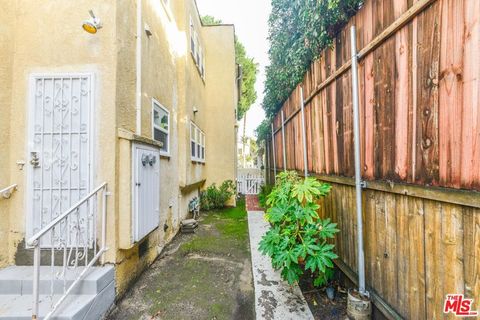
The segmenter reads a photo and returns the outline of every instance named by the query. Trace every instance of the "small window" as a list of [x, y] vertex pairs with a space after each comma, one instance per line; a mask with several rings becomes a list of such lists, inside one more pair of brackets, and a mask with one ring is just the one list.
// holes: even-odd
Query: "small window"
[[202, 131], [201, 138], [202, 136], [201, 143], [201, 147], [202, 151], [201, 154], [201, 158], [204, 162], [205, 160], [205, 135]]
[[153, 139], [157, 141], [162, 142], [162, 146], [160, 150], [162, 155], [169, 155], [169, 114], [168, 110], [163, 107], [159, 102], [153, 99], [152, 104], [152, 119]]
[[190, 39], [191, 51], [194, 57], [196, 56], [196, 47], [195, 34], [195, 30], [192, 18], [190, 18]]
[[191, 144], [191, 156], [192, 160], [196, 160], [196, 126], [195, 126], [192, 121], [190, 128]]
[[205, 135], [201, 129], [196, 126], [192, 121], [191, 124], [190, 128], [191, 144], [191, 157], [192, 161], [205, 162]]
[[[199, 47], [197, 51], [196, 60], [195, 59], [197, 66], [198, 67], [199, 67], [201, 58], [202, 50], [201, 46], [199, 44]], [[197, 35], [197, 39], [198, 41], [198, 37]], [[199, 41], [196, 42], [199, 43]]]

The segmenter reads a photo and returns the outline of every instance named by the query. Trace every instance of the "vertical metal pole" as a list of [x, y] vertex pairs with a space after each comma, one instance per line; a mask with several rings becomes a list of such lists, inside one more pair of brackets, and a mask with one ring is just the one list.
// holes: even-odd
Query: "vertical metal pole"
[[[106, 249], [106, 220], [107, 206], [108, 188], [106, 184], [103, 190], [103, 194], [102, 215], [102, 232], [101, 236], [102, 246], [101, 250], [105, 251]], [[102, 255], [101, 260], [101, 264], [104, 265], [105, 263], [105, 252], [103, 252]]]
[[40, 269], [40, 245], [39, 240], [36, 240], [34, 251], [34, 258], [33, 265], [34, 263], [33, 282], [33, 299], [32, 318], [33, 320], [37, 319], [39, 310], [39, 291]]
[[282, 131], [282, 140], [283, 158], [283, 168], [285, 172], [287, 170], [286, 159], [286, 151], [285, 140], [284, 123], [284, 113], [282, 109], [281, 113]]
[[304, 109], [304, 98], [303, 87], [300, 87], [301, 97], [301, 107], [302, 127], [302, 133], [303, 151], [304, 171], [305, 177], [309, 176], [308, 175], [307, 149], [306, 136], [305, 114]]
[[273, 160], [274, 178], [274, 185], [275, 183], [277, 171], [276, 173], [276, 163], [275, 146], [275, 140], [274, 127], [272, 122], [271, 127], [272, 145]]
[[358, 260], [359, 292], [362, 294], [366, 293], [365, 288], [365, 264], [364, 259], [363, 236], [362, 204], [362, 190], [363, 184], [361, 179], [360, 148], [360, 135], [359, 114], [358, 81], [358, 61], [356, 45], [356, 33], [355, 26], [351, 26], [351, 47], [352, 54], [351, 58], [352, 62], [352, 83], [353, 105], [354, 127], [354, 147], [355, 169], [356, 202], [357, 228], [357, 240]]
[[137, 135], [141, 135], [142, 123], [141, 114], [142, 116], [142, 91], [141, 93], [142, 87], [142, 35], [143, 31], [142, 16], [142, 0], [137, 0], [136, 35], [136, 133]]

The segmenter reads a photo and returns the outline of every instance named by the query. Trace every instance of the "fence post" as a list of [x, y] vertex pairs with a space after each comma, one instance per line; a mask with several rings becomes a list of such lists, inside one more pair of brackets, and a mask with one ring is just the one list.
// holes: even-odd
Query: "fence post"
[[305, 177], [309, 176], [308, 175], [307, 149], [306, 138], [306, 128], [305, 121], [304, 102], [304, 98], [303, 87], [300, 87], [301, 99], [301, 107], [302, 127], [302, 134], [303, 150], [304, 170]]
[[271, 124], [271, 128], [272, 146], [273, 163], [274, 177], [274, 183], [275, 185], [276, 175], [276, 163], [275, 146], [275, 136], [273, 123]]
[[286, 151], [285, 140], [284, 123], [284, 114], [283, 110], [281, 110], [281, 114], [282, 128], [282, 140], [283, 158], [283, 168], [285, 172], [287, 170], [286, 159]]
[[357, 226], [358, 273], [359, 275], [359, 291], [362, 295], [366, 293], [365, 286], [365, 266], [364, 259], [363, 236], [362, 204], [362, 191], [363, 183], [361, 180], [360, 145], [359, 105], [358, 90], [358, 61], [356, 45], [356, 33], [355, 26], [351, 26], [351, 43], [352, 79], [352, 95], [353, 101], [354, 133], [354, 147], [355, 169], [356, 202]]

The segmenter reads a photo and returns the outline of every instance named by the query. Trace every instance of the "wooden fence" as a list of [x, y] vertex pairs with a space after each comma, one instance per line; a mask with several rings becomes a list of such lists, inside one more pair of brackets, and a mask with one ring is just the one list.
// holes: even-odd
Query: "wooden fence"
[[[356, 268], [354, 161], [349, 29], [352, 24], [356, 24], [359, 55], [362, 178], [368, 182], [363, 199], [367, 282], [378, 308], [390, 317], [400, 317], [412, 319], [438, 319], [446, 317], [443, 313], [444, 296], [449, 293], [462, 293], [474, 299], [475, 307], [480, 307], [480, 184], [480, 0], [366, 0], [364, 6], [337, 37], [333, 48], [327, 50], [311, 66], [302, 82], [283, 105], [284, 120], [283, 129], [280, 111], [274, 119], [274, 148], [271, 140], [267, 142], [267, 180], [273, 182], [273, 168], [303, 171], [305, 164], [310, 174], [333, 184], [333, 193], [324, 200], [321, 214], [339, 223], [341, 231], [335, 240], [340, 258], [337, 264], [354, 279]], [[304, 90], [307, 164], [303, 159], [300, 86]], [[282, 129], [285, 136], [285, 164], [283, 158]]]

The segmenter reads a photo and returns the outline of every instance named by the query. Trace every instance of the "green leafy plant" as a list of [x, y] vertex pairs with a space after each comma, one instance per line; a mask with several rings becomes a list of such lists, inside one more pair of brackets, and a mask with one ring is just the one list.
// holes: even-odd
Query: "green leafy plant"
[[260, 187], [260, 191], [258, 195], [258, 197], [259, 203], [262, 208], [267, 208], [267, 198], [268, 196], [271, 192], [273, 188], [273, 186], [269, 184], [265, 184]]
[[306, 269], [315, 275], [314, 286], [320, 286], [326, 284], [333, 274], [333, 264], [332, 260], [338, 257], [333, 251], [334, 245], [327, 242], [339, 231], [336, 227], [336, 223], [332, 223], [329, 219], [321, 219], [316, 211], [321, 207], [316, 202], [322, 197], [327, 195], [331, 189], [330, 185], [309, 177], [304, 179], [299, 178], [295, 171], [280, 173], [277, 177], [277, 183], [268, 196], [266, 202], [269, 207], [265, 215], [272, 228], [263, 236], [259, 248], [262, 253], [270, 257], [274, 268], [281, 271], [282, 278], [292, 284], [298, 281]]
[[236, 189], [235, 185], [232, 180], [225, 180], [218, 188], [215, 183], [214, 183], [205, 190], [200, 193], [200, 206], [202, 210], [210, 210], [224, 208], [227, 202], [235, 193]]

